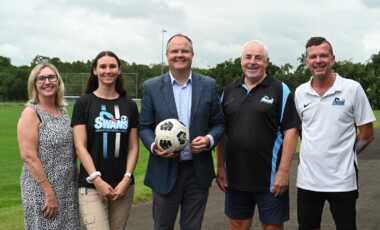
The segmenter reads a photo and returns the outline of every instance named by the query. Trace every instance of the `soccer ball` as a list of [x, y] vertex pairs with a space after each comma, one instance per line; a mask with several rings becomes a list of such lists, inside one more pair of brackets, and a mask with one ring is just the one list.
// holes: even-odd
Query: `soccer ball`
[[182, 150], [189, 142], [189, 131], [187, 127], [177, 119], [167, 119], [162, 121], [156, 126], [155, 131], [155, 143], [158, 147], [160, 149], [164, 151], [170, 152], [174, 152]]

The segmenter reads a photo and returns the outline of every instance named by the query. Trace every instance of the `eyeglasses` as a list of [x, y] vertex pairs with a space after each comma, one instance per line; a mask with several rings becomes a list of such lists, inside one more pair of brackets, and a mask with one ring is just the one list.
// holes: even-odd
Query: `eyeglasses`
[[37, 76], [36, 79], [37, 83], [41, 84], [45, 82], [46, 78], [48, 81], [49, 82], [56, 82], [58, 80], [57, 75], [48, 75], [44, 76], [40, 75], [42, 76]]

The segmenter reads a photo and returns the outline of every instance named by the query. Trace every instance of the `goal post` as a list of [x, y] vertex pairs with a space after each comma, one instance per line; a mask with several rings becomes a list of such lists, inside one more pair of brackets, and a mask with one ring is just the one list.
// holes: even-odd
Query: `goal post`
[[[90, 73], [63, 73], [61, 74], [65, 87], [65, 98], [69, 103], [75, 100], [84, 94], [87, 85], [87, 81]], [[125, 90], [126, 88], [127, 93], [130, 98], [139, 98], [139, 84], [138, 73], [123, 73], [123, 83]]]

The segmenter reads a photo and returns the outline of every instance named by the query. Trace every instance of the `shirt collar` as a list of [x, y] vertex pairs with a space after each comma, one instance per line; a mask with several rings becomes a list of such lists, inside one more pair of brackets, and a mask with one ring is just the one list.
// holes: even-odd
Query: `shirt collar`
[[[273, 78], [269, 75], [267, 74], [263, 81], [259, 83], [256, 87], [261, 86], [265, 86], [263, 87], [270, 85], [270, 84], [273, 80]], [[247, 89], [247, 87], [244, 82], [244, 75], [239, 79], [237, 80], [235, 86], [238, 87], [244, 87], [242, 88]]]
[[331, 88], [332, 92], [338, 92], [342, 91], [342, 83], [341, 85], [342, 77], [340, 75], [336, 73], [335, 76], [335, 80], [332, 87]]
[[[326, 92], [324, 96], [331, 94], [329, 93], [341, 92], [342, 90], [342, 77], [337, 73], [335, 73], [335, 80], [333, 84], [330, 89]], [[316, 91], [313, 89], [311, 84], [312, 82], [313, 76], [312, 78], [311, 76], [307, 84], [307, 91], [312, 94]]]
[[[169, 74], [172, 85], [176, 84], [179, 85], [176, 80], [173, 76], [171, 72], [169, 70]], [[192, 72], [190, 69], [190, 71], [187, 82], [186, 83], [184, 86], [187, 86], [190, 82], [191, 84], [192, 78]]]

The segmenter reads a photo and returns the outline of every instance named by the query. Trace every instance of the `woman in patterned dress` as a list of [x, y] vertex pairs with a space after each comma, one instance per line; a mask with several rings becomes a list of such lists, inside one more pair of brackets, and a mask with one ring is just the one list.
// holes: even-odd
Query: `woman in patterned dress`
[[75, 157], [73, 145], [72, 131], [70, 127], [70, 119], [64, 108], [64, 85], [59, 73], [53, 65], [48, 63], [43, 63], [35, 66], [31, 72], [28, 81], [28, 90], [29, 100], [19, 120], [17, 127], [17, 134], [21, 157], [24, 162], [21, 178], [21, 189], [22, 201], [24, 209], [24, 221], [25, 229], [38, 230], [68, 229], [73, 230], [80, 228], [79, 223], [78, 196], [76, 182], [76, 172]]

